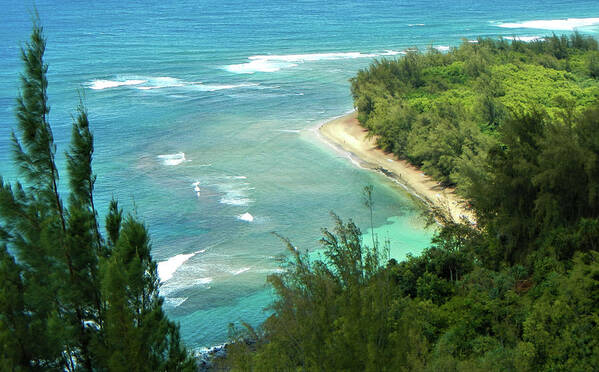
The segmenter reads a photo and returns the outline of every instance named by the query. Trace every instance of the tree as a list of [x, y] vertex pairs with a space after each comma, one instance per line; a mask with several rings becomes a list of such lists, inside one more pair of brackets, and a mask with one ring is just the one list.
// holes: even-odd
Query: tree
[[152, 259], [150, 253], [151, 247], [147, 228], [130, 215], [125, 220], [119, 234], [117, 243], [110, 257], [105, 260], [102, 266], [102, 287], [103, 299], [107, 305], [106, 312], [105, 337], [102, 347], [102, 357], [111, 371], [176, 371], [193, 370], [194, 364], [179, 341], [178, 326], [167, 319], [162, 309], [163, 300], [159, 295], [159, 281], [156, 264]]
[[369, 209], [370, 215], [370, 220], [372, 240], [373, 247], [377, 246], [376, 245], [376, 239], [374, 231], [373, 212], [374, 206], [374, 202], [372, 197], [373, 189], [373, 185], [364, 186], [362, 194], [363, 202], [364, 206]]
[[[49, 120], [47, 66], [43, 59], [46, 43], [42, 28], [36, 18], [30, 42], [21, 50], [25, 69], [21, 77], [21, 90], [17, 102], [17, 134], [13, 133], [14, 160], [24, 181], [11, 185], [0, 179], [0, 311], [0, 365], [3, 370], [172, 370], [191, 370], [193, 362], [180, 342], [178, 326], [167, 319], [162, 309], [156, 265], [150, 254], [149, 235], [145, 227], [133, 217], [127, 218], [122, 228], [122, 213], [115, 200], [111, 203], [107, 219], [108, 241], [100, 234], [97, 213], [93, 198], [95, 178], [92, 170], [93, 140], [86, 109], [81, 101], [73, 125], [71, 145], [66, 155], [69, 180], [69, 192], [66, 207], [59, 191], [59, 172], [55, 161], [56, 149]], [[118, 352], [114, 351], [116, 346], [124, 346]]]
[[284, 239], [291, 254], [286, 272], [269, 276], [268, 280], [279, 297], [272, 305], [273, 313], [258, 332], [251, 330], [243, 337], [237, 337], [238, 341], [253, 340], [256, 351], [253, 355], [247, 356], [249, 348], [236, 345], [231, 359], [236, 367], [244, 370], [371, 371], [421, 370], [424, 363], [424, 356], [427, 350], [426, 340], [422, 335], [423, 319], [416, 305], [407, 300], [394, 296], [394, 286], [389, 274], [381, 265], [382, 257], [375, 247], [371, 248], [362, 244], [361, 233], [352, 221], [344, 222], [333, 214], [335, 225], [333, 230], [324, 229], [321, 241], [323, 249], [323, 259], [314, 260], [297, 250], [288, 240]]

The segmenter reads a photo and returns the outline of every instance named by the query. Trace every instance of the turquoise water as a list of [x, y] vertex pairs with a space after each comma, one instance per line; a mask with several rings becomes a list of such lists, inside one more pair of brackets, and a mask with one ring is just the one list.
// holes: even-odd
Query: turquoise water
[[[273, 299], [264, 277], [278, 270], [278, 256], [285, 253], [284, 245], [270, 233], [274, 231], [288, 237], [300, 248], [316, 250], [321, 227], [331, 225], [329, 210], [345, 218], [353, 218], [365, 232], [370, 228], [369, 214], [362, 204], [361, 189], [368, 184], [375, 185], [375, 231], [381, 240], [390, 239], [392, 256], [402, 259], [407, 252], [418, 253], [427, 245], [432, 232], [424, 228], [419, 209], [399, 187], [380, 176], [355, 167], [346, 157], [319, 141], [313, 130], [320, 122], [352, 110], [348, 79], [376, 58], [398, 58], [407, 47], [436, 47], [441, 50], [477, 36], [520, 36], [526, 38], [571, 31], [573, 27], [597, 36], [597, 1], [386, 1], [193, 1], [36, 1], [48, 39], [51, 119], [60, 155], [65, 151], [70, 132], [70, 122], [80, 91], [87, 103], [95, 135], [98, 204], [106, 206], [113, 194], [148, 223], [153, 239], [153, 255], [159, 263], [169, 316], [181, 323], [183, 337], [192, 349], [224, 342], [228, 322], [244, 320], [256, 325], [268, 315], [262, 310]], [[8, 137], [14, 125], [13, 110], [20, 68], [19, 45], [29, 38], [31, 2], [1, 0], [0, 40], [0, 174], [14, 181]], [[566, 22], [555, 21], [567, 18], [585, 18]]]

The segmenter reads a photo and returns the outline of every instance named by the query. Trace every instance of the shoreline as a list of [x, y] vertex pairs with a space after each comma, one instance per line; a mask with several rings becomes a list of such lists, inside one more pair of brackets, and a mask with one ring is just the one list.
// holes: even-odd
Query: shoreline
[[471, 224], [475, 224], [475, 218], [473, 212], [467, 208], [467, 202], [456, 194], [454, 188], [444, 188], [437, 182], [416, 167], [404, 160], [399, 159], [392, 153], [387, 154], [377, 147], [375, 138], [367, 138], [368, 131], [360, 125], [357, 119], [357, 112], [353, 111], [325, 122], [318, 127], [316, 132], [321, 139], [336, 149], [345, 152], [351, 162], [360, 167], [380, 173], [397, 183], [422, 202], [427, 208], [439, 211], [446, 219], [458, 222], [465, 219]]

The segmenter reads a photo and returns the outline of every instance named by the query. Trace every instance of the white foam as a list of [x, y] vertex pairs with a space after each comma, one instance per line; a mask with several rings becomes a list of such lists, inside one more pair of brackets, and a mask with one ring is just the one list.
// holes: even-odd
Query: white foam
[[246, 63], [229, 65], [224, 67], [224, 69], [230, 72], [240, 74], [252, 74], [258, 72], [275, 72], [280, 70], [283, 68], [294, 67], [298, 65], [294, 63], [284, 62], [278, 62], [265, 59], [251, 60], [251, 56], [250, 58], [251, 61]]
[[165, 301], [165, 305], [172, 307], [178, 307], [188, 299], [188, 297], [165, 297], [164, 299]]
[[439, 45], [441, 46], [435, 46], [434, 48], [438, 50], [439, 51], [449, 51], [451, 47], [447, 46]]
[[285, 269], [280, 268], [270, 269], [266, 268], [268, 269], [263, 269], [255, 270], [260, 273], [273, 274], [278, 274], [285, 273]]
[[573, 31], [578, 28], [596, 25], [599, 25], [599, 18], [569, 18], [565, 19], [543, 20], [533, 20], [521, 22], [507, 23], [501, 23], [496, 25], [505, 28], [526, 28], [550, 30], [569, 31]]
[[544, 38], [539, 36], [514, 36], [516, 37], [510, 36], [503, 36], [503, 39], [510, 40], [516, 40], [524, 42], [530, 42], [544, 40]]
[[358, 159], [356, 159], [354, 155], [350, 153], [347, 153], [346, 156], [350, 161], [355, 166], [358, 168], [364, 169], [364, 168]]
[[426, 25], [422, 23], [417, 23], [419, 24], [408, 24], [409, 27], [424, 26]]
[[147, 82], [147, 80], [123, 80], [119, 81], [107, 80], [94, 80], [89, 83], [90, 89], [97, 90], [101, 90], [110, 88], [114, 88], [124, 86], [131, 86], [143, 84]]
[[[227, 183], [218, 185], [220, 191], [224, 193], [220, 200], [220, 203], [229, 205], [238, 206], [247, 206], [254, 201], [248, 197], [247, 192], [254, 189], [251, 187], [249, 187], [249, 183], [241, 183], [231, 184]], [[227, 176], [226, 179], [234, 179], [238, 180], [245, 179], [247, 178], [244, 176]]]
[[194, 89], [200, 91], [214, 92], [215, 91], [235, 89], [245, 88], [252, 87], [257, 87], [260, 85], [256, 83], [242, 83], [240, 84], [232, 84], [228, 85], [222, 84], [197, 84], [188, 86], [190, 89]]
[[197, 81], [186, 81], [178, 78], [165, 76], [160, 77], [144, 76], [130, 76], [126, 77], [120, 77], [114, 80], [94, 80], [88, 83], [90, 89], [98, 90], [130, 86], [136, 89], [144, 91], [171, 88], [182, 88], [188, 90], [207, 92], [211, 92], [223, 90], [246, 88], [253, 88], [262, 89], [268, 87], [261, 87], [259, 83], [220, 84], [207, 84]]
[[149, 90], [166, 88], [181, 87], [190, 84], [183, 81], [177, 78], [169, 77], [148, 77], [147, 80], [147, 85], [135, 87], [140, 90]]
[[240, 220], [248, 222], [253, 222], [254, 220], [254, 216], [253, 216], [248, 212], [245, 213], [238, 216], [236, 217]]
[[214, 280], [210, 277], [206, 277], [204, 278], [196, 279], [195, 284], [201, 285], [205, 285], [210, 283]]
[[222, 68], [232, 73], [243, 74], [252, 74], [258, 72], [276, 72], [284, 68], [296, 67], [301, 63], [325, 60], [353, 59], [360, 58], [372, 58], [382, 56], [396, 55], [402, 53], [392, 50], [387, 50], [382, 53], [341, 52], [331, 53], [292, 54], [286, 55], [256, 55], [248, 57], [249, 62], [225, 66]]
[[220, 199], [220, 203], [223, 204], [231, 205], [236, 206], [246, 206], [250, 204], [253, 200], [248, 198], [236, 197], [224, 197]]
[[178, 152], [180, 153], [170, 154], [159, 155], [156, 157], [162, 160], [164, 165], [173, 166], [178, 165], [186, 161], [185, 154], [182, 152]]
[[196, 194], [198, 198], [199, 198], [201, 194], [201, 190], [199, 186], [200, 182], [199, 181], [195, 181], [197, 182], [192, 183], [192, 186], [194, 186], [194, 191]]
[[202, 250], [187, 254], [180, 254], [170, 258], [168, 260], [164, 261], [158, 263], [158, 275], [161, 282], [165, 282], [172, 278], [177, 269], [192, 257], [199, 253], [202, 253], [206, 250]]
[[299, 133], [302, 131], [298, 129], [277, 129], [273, 131], [279, 132], [290, 133]]
[[402, 51], [386, 50], [385, 52], [380, 54], [382, 56], [392, 56], [397, 55], [404, 54], [406, 53]]
[[244, 267], [242, 268], [237, 270], [231, 271], [231, 275], [232, 274], [235, 276], [247, 271], [250, 270], [250, 267]]

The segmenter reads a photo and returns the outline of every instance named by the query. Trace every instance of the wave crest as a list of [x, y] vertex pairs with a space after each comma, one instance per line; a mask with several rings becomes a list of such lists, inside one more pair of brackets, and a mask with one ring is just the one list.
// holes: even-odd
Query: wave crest
[[247, 88], [251, 88], [262, 89], [259, 83], [218, 84], [207, 84], [196, 81], [188, 81], [177, 78], [165, 76], [163, 77], [139, 76], [128, 76], [126, 77], [120, 77], [113, 80], [107, 80], [99, 79], [93, 80], [87, 83], [90, 89], [99, 90], [127, 87], [145, 91], [173, 88], [205, 92], [213, 92], [217, 91]]
[[[253, 190], [249, 183], [242, 182], [244, 183], [230, 183], [222, 184], [218, 185], [219, 191], [223, 193], [219, 203], [230, 205], [237, 206], [246, 206], [254, 202], [248, 195], [249, 191]], [[244, 176], [230, 176], [226, 179], [237, 179], [241, 180], [247, 178]]]
[[328, 53], [295, 54], [285, 55], [256, 55], [248, 57], [249, 62], [225, 66], [222, 68], [232, 73], [243, 74], [252, 74], [258, 72], [275, 72], [285, 68], [296, 67], [299, 63], [312, 62], [326, 60], [354, 59], [361, 58], [372, 58], [384, 56], [391, 56], [401, 54], [401, 52], [391, 50], [387, 50], [381, 53], [342, 52]]
[[180, 254], [172, 257], [165, 261], [158, 262], [157, 267], [158, 275], [161, 282], [165, 282], [172, 278], [177, 269], [187, 261], [194, 256], [199, 253], [203, 253], [205, 251], [203, 250], [187, 254]]
[[599, 25], [599, 18], [569, 18], [565, 19], [543, 20], [533, 20], [520, 22], [506, 23], [501, 23], [496, 26], [506, 28], [528, 28], [550, 30], [569, 31], [573, 31], [578, 28]]
[[113, 80], [104, 80], [98, 79], [96, 80], [92, 80], [89, 84], [90, 89], [97, 90], [102, 90], [111, 88], [115, 88], [123, 86], [131, 86], [143, 84], [147, 82], [147, 80], [135, 79], [115, 81]]
[[245, 213], [238, 216], [237, 217], [239, 220], [249, 222], [253, 222], [254, 220], [254, 216], [253, 216], [248, 212]]
[[503, 36], [503, 39], [510, 40], [515, 40], [524, 42], [528, 43], [529, 42], [540, 41], [544, 40], [544, 38], [539, 36]]
[[183, 152], [181, 152], [174, 154], [169, 154], [159, 155], [156, 157], [162, 160], [164, 165], [173, 166], [178, 165], [186, 161], [187, 161]]

